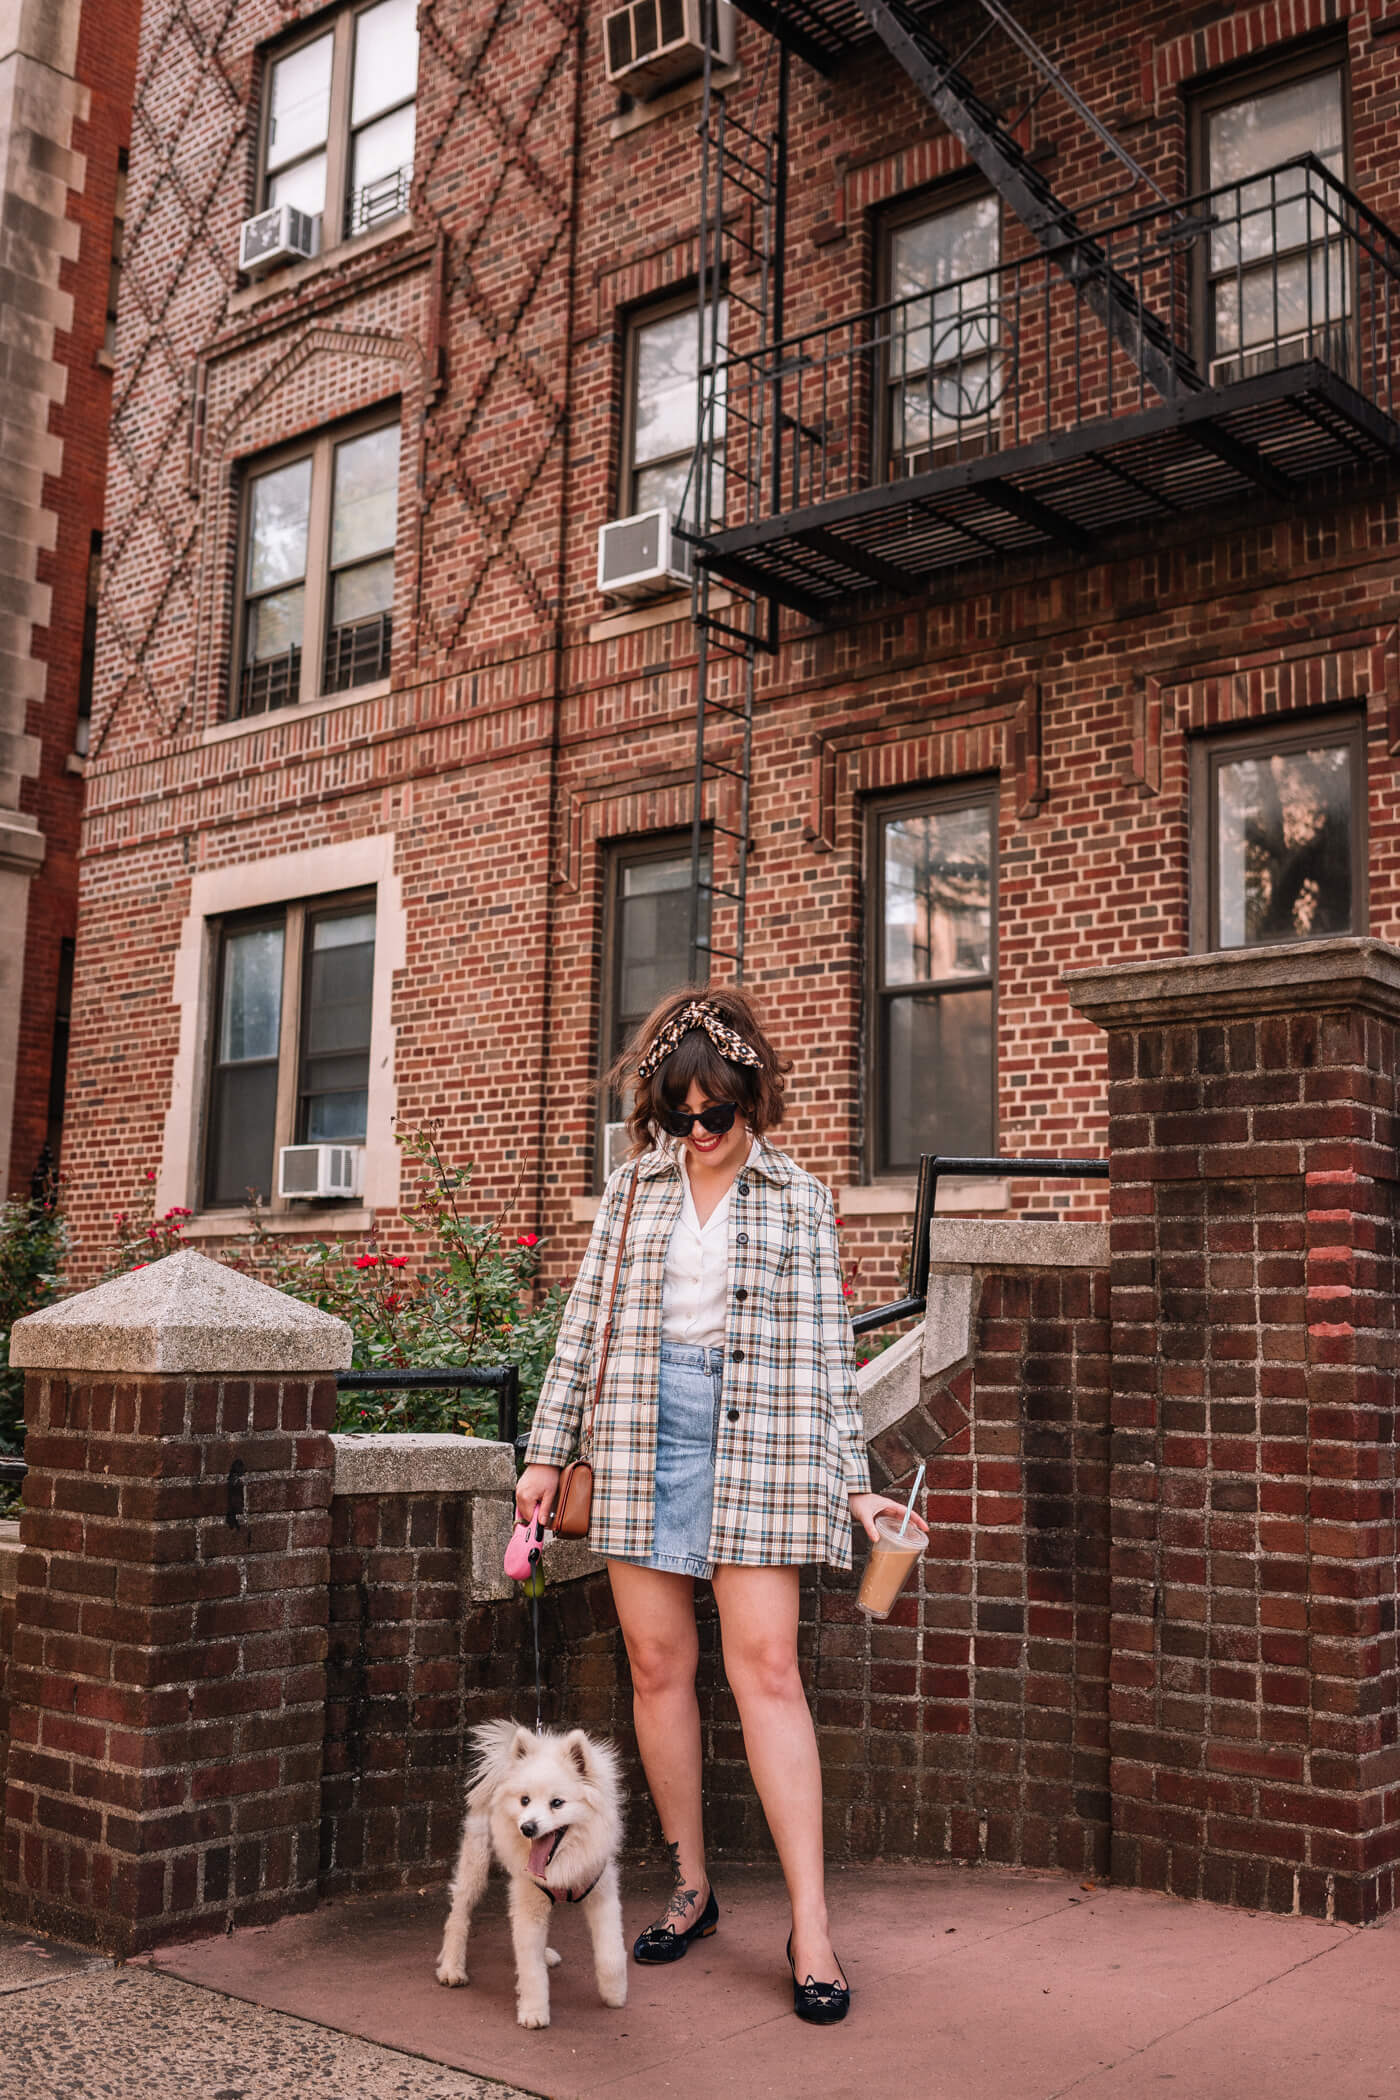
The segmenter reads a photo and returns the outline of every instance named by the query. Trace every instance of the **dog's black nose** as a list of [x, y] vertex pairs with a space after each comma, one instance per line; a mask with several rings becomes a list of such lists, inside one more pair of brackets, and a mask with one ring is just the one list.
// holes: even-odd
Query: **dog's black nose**
[[537, 1831], [537, 1825], [534, 1819], [521, 1823], [519, 1827], [522, 1834], [529, 1838], [533, 1838]]

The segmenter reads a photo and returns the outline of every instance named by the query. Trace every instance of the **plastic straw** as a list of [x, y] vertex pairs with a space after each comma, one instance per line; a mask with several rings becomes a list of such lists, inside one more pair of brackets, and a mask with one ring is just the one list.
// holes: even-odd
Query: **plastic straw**
[[902, 1538], [906, 1532], [911, 1512], [924, 1478], [927, 1465], [922, 1461], [919, 1466], [900, 1528], [898, 1536]]

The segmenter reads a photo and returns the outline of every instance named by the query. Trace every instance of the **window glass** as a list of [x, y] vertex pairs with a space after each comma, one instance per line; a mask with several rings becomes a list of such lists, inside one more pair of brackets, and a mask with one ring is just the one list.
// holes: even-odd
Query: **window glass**
[[266, 201], [269, 207], [286, 203], [314, 218], [324, 213], [326, 185], [326, 156], [319, 153], [269, 176]]
[[255, 664], [285, 654], [302, 643], [312, 463], [308, 457], [259, 476], [250, 485], [247, 572], [248, 601], [244, 660]]
[[1256, 181], [1246, 179], [1304, 154], [1316, 155], [1339, 180], [1345, 174], [1343, 73], [1336, 67], [1246, 97], [1206, 114], [1206, 177], [1209, 188], [1223, 191], [1211, 240], [1213, 350], [1216, 354], [1267, 345], [1318, 354], [1320, 332], [1346, 318], [1349, 298], [1340, 230], [1325, 184], [1307, 169], [1294, 167]]
[[[637, 1024], [665, 994], [686, 981], [689, 963], [691, 862], [689, 851], [670, 859], [626, 861], [620, 867], [617, 907], [617, 993], [611, 1054], [616, 1056]], [[708, 939], [710, 918], [708, 894], [702, 891], [700, 932]], [[707, 880], [709, 871], [707, 858], [702, 869]]]
[[206, 1174], [205, 1200], [216, 1206], [244, 1203], [251, 1188], [265, 1200], [271, 1193], [278, 1077], [284, 928], [281, 923], [228, 932], [222, 942], [215, 1063], [212, 1080]]
[[354, 202], [352, 230], [363, 230], [380, 218], [403, 209], [407, 201], [406, 190], [398, 179], [401, 175], [406, 181], [413, 164], [415, 137], [415, 108], [411, 105], [386, 115], [355, 135], [352, 158], [351, 189]]
[[396, 527], [398, 484], [399, 426], [392, 423], [340, 443], [335, 450], [334, 485], [330, 559], [335, 567], [393, 547]]
[[362, 910], [347, 914], [317, 917], [311, 921], [303, 1022], [302, 1140], [309, 1142], [363, 1141], [365, 1130], [373, 978], [375, 913]]
[[1222, 949], [1353, 931], [1353, 745], [1320, 741], [1314, 746], [1257, 756], [1221, 756], [1214, 766], [1218, 939]]
[[935, 443], [952, 441], [971, 425], [984, 425], [999, 391], [999, 281], [994, 272], [999, 261], [1000, 223], [998, 198], [981, 196], [891, 229], [889, 237], [889, 296], [893, 303], [889, 320], [890, 450], [897, 471], [917, 471], [922, 457]]
[[380, 4], [365, 9], [356, 19], [351, 121], [354, 126], [416, 95], [418, 64], [417, 0], [380, 0]]
[[884, 982], [888, 985], [936, 982], [956, 977], [989, 975], [991, 968], [991, 846], [989, 809], [982, 807], [905, 815], [884, 825]]
[[991, 1072], [993, 1060], [993, 994], [988, 988], [945, 995], [920, 993], [891, 1003], [888, 1047], [886, 1156], [889, 1166], [913, 1167], [925, 1151], [988, 1157], [993, 1151]]
[[974, 802], [943, 800], [881, 813], [875, 823], [876, 881], [881, 907], [873, 974], [872, 1141], [875, 1172], [912, 1171], [923, 1152], [990, 1153], [994, 1144], [995, 1002], [995, 802], [990, 795]]
[[329, 32], [274, 61], [270, 69], [267, 162], [269, 169], [280, 168], [325, 142], [329, 124], [333, 39]]
[[[634, 330], [633, 469], [633, 511], [664, 507], [679, 516], [683, 502], [693, 516], [695, 503], [687, 497], [696, 442], [698, 321], [695, 307], [689, 306], [652, 321], [639, 323]], [[711, 517], [722, 517], [722, 466], [717, 458], [711, 496]], [[723, 444], [726, 406], [722, 395], [716, 400], [714, 438], [717, 448]], [[716, 354], [721, 361], [727, 352], [727, 304], [721, 306]]]

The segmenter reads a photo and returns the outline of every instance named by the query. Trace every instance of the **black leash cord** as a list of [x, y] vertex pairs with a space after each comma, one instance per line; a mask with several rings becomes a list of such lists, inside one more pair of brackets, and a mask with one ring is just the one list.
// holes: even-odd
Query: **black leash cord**
[[531, 1599], [532, 1625], [533, 1631], [536, 1704], [536, 1735], [543, 1735], [542, 1716], [542, 1698], [539, 1623], [539, 1592], [536, 1586]]

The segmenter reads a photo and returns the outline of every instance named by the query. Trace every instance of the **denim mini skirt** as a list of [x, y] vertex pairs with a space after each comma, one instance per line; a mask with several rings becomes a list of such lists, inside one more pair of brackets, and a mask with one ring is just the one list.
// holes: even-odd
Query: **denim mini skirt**
[[649, 1556], [617, 1556], [634, 1564], [708, 1579], [713, 1570], [708, 1555], [711, 1526], [723, 1356], [723, 1349], [663, 1341], [660, 1353], [653, 1545]]

